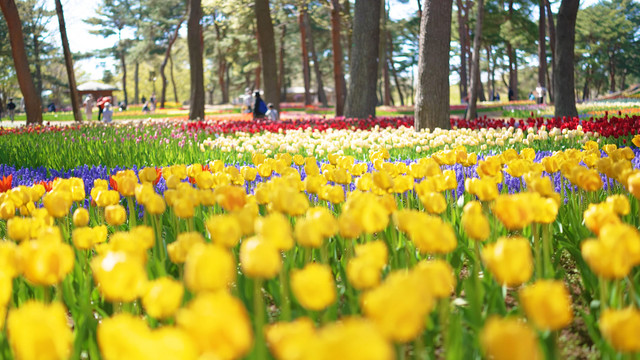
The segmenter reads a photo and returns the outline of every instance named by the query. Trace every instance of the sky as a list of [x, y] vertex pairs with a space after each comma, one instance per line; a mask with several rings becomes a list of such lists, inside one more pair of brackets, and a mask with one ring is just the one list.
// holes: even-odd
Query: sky
[[[105, 38], [90, 34], [91, 26], [82, 21], [94, 15], [100, 1], [74, 0], [62, 0], [69, 44], [72, 52], [78, 52], [82, 53], [113, 46], [116, 41], [116, 37]], [[100, 80], [105, 69], [114, 71], [116, 61], [112, 59], [89, 59], [76, 62], [76, 68], [81, 71], [77, 74], [79, 81]], [[395, 19], [402, 18], [417, 11], [416, 0], [409, 0], [405, 3], [395, 0], [390, 0], [390, 18]], [[47, 26], [51, 32], [51, 41], [55, 44], [60, 45], [57, 20], [54, 16]], [[48, 9], [55, 10], [55, 0], [43, 0]], [[598, 2], [598, 0], [581, 0], [581, 7], [586, 7]]]

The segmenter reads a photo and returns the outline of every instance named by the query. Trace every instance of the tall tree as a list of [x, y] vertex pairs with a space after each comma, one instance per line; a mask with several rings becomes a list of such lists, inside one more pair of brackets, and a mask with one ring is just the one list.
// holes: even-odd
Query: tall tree
[[553, 85], [553, 77], [555, 73], [555, 24], [549, 0], [544, 0], [547, 16], [547, 24], [549, 36], [549, 44], [551, 51], [551, 61], [552, 67], [549, 93], [550, 101], [553, 102], [554, 100]]
[[392, 101], [391, 94], [390, 78], [387, 55], [387, 15], [386, 0], [383, 0], [381, 6], [381, 15], [380, 38], [380, 50], [379, 65], [381, 70], [383, 89], [382, 103], [386, 106], [390, 106]]
[[404, 107], [404, 98], [400, 82], [397, 75], [393, 58], [393, 54], [394, 48], [391, 33], [389, 32], [387, 33], [388, 41], [388, 56], [387, 58], [388, 62], [388, 66], [391, 70], [393, 75], [396, 86], [396, 90], [397, 90], [400, 101], [400, 105]]
[[[518, 79], [517, 56], [516, 51], [512, 44], [511, 39], [505, 36], [506, 44], [506, 48], [509, 60], [509, 90], [512, 94], [512, 98], [508, 100], [518, 100]], [[508, 0], [508, 20], [510, 24], [513, 20], [514, 14], [513, 0]]]
[[160, 67], [160, 72], [162, 84], [160, 107], [163, 108], [165, 107], [166, 95], [168, 85], [168, 81], [165, 73], [165, 69], [168, 62], [171, 56], [171, 52], [173, 45], [177, 39], [179, 35], [179, 31], [183, 23], [183, 19], [180, 19], [171, 36], [168, 40], [163, 60]]
[[460, 100], [463, 101], [466, 97], [467, 99], [468, 91], [467, 55], [468, 41], [468, 32], [466, 23], [468, 19], [468, 3], [465, 7], [462, 0], [456, 0], [457, 10], [458, 32], [460, 47], [460, 86], [459, 84]]
[[424, 2], [420, 30], [420, 55], [418, 69], [418, 83], [416, 87], [416, 95], [414, 127], [416, 131], [424, 129], [445, 128], [450, 128], [449, 113], [449, 96], [442, 96], [449, 93], [449, 55], [451, 32], [452, 0], [428, 0]]
[[299, 25], [301, 39], [300, 41], [301, 45], [302, 59], [303, 83], [304, 87], [304, 102], [305, 106], [311, 104], [310, 83], [310, 75], [309, 56], [309, 52], [307, 46], [308, 42], [307, 39], [306, 14], [308, 10], [306, 1], [303, 0], [299, 7], [298, 23]]
[[478, 0], [477, 5], [477, 12], [474, 36], [472, 60], [471, 75], [471, 81], [469, 103], [466, 115], [467, 120], [475, 119], [477, 116], [477, 102], [481, 86], [480, 71], [480, 51], [482, 32], [482, 21], [484, 9], [484, 0]]
[[188, 42], [191, 85], [190, 90], [190, 105], [189, 118], [193, 120], [198, 119], [204, 120], [205, 116], [204, 70], [203, 67], [203, 38], [201, 21], [202, 17], [202, 9], [201, 0], [189, 0], [187, 40]]
[[20, 86], [20, 90], [24, 99], [25, 107], [27, 114], [27, 124], [42, 124], [42, 104], [29, 70], [29, 62], [27, 59], [27, 54], [24, 48], [24, 39], [22, 31], [22, 25], [20, 21], [20, 16], [14, 0], [0, 0], [0, 7], [5, 20], [9, 29], [9, 40], [11, 43], [11, 53], [13, 57], [13, 61]]
[[75, 121], [82, 122], [82, 115], [80, 109], [80, 99], [78, 94], [73, 65], [73, 61], [68, 41], [62, 5], [60, 0], [55, 0], [56, 10], [59, 24], [59, 28], [65, 61], [68, 79], [72, 108]]
[[344, 112], [345, 99], [346, 95], [346, 86], [343, 69], [343, 51], [340, 37], [341, 29], [340, 5], [339, 0], [331, 0], [331, 35], [333, 54], [334, 83], [336, 100], [336, 116], [342, 116]]
[[555, 68], [557, 73], [554, 77], [555, 109], [555, 117], [561, 117], [565, 116], [570, 117], [578, 116], [575, 101], [574, 66], [575, 36], [575, 28], [578, 9], [580, 0], [562, 0], [558, 14], [556, 33], [556, 59]]
[[124, 95], [124, 101], [128, 104], [127, 81], [127, 66], [126, 57], [128, 49], [131, 45], [131, 40], [123, 38], [123, 30], [127, 27], [132, 25], [134, 20], [130, 11], [128, 0], [103, 0], [102, 4], [97, 8], [96, 16], [85, 20], [86, 23], [98, 27], [98, 29], [90, 30], [90, 33], [107, 37], [115, 34], [119, 39], [112, 51], [116, 54], [116, 58], [120, 60], [120, 64], [122, 71], [122, 88]]
[[29, 63], [26, 54], [21, 22], [18, 10], [14, 0], [0, 0], [0, 6], [6, 21], [9, 33], [12, 54], [19, 85], [25, 102], [25, 108], [27, 116], [27, 124], [37, 124], [42, 123], [42, 113], [41, 100], [36, 90], [29, 68]]
[[539, 0], [538, 9], [539, 7], [538, 42], [538, 57], [539, 61], [538, 72], [538, 82], [541, 86], [546, 87], [546, 74], [547, 70], [546, 47], [546, 9], [544, 4], [545, 0]]
[[375, 116], [376, 99], [376, 89], [378, 70], [379, 38], [380, 34], [380, 0], [356, 0], [355, 4], [352, 41], [352, 48], [350, 62], [350, 81], [345, 112], [345, 116], [351, 118], [365, 118], [369, 116]]
[[278, 82], [278, 86], [281, 90], [281, 96], [280, 101], [286, 101], [286, 92], [285, 69], [285, 52], [286, 54], [285, 46], [286, 24], [280, 24], [281, 30], [279, 45], [279, 63]]
[[265, 101], [273, 104], [276, 109], [279, 109], [280, 97], [280, 90], [278, 86], [278, 81], [275, 40], [274, 35], [274, 30], [269, 5], [269, 0], [255, 0], [255, 12], [257, 23], [258, 36], [261, 49], [262, 72], [264, 83], [264, 97]]
[[309, 46], [309, 50], [311, 54], [311, 60], [313, 61], [314, 71], [316, 79], [318, 101], [323, 105], [321, 106], [327, 107], [328, 103], [325, 91], [324, 90], [324, 85], [322, 77], [322, 73], [320, 69], [320, 65], [316, 51], [314, 41], [312, 29], [311, 25], [311, 21], [308, 10], [305, 13], [305, 21], [306, 33], [308, 41]]

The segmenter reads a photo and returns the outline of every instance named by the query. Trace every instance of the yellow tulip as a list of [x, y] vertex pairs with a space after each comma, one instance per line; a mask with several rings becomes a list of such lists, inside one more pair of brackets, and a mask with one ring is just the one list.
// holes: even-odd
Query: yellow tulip
[[489, 244], [484, 247], [481, 255], [484, 262], [498, 283], [511, 287], [515, 287], [529, 280], [533, 272], [533, 262], [530, 244], [527, 239], [520, 237], [515, 237], [511, 238], [501, 237], [494, 243]]
[[431, 192], [419, 197], [426, 210], [431, 214], [440, 214], [444, 212], [447, 208], [447, 204], [445, 198], [442, 193], [436, 192]]
[[599, 322], [600, 330], [603, 336], [617, 351], [630, 353], [631, 352], [640, 352], [640, 339], [637, 335], [640, 331], [640, 311], [633, 307], [628, 307], [620, 310], [612, 309], [605, 309], [601, 315]]
[[291, 288], [293, 293], [300, 304], [306, 309], [318, 311], [323, 309], [335, 302], [336, 296], [336, 290], [333, 275], [331, 269], [328, 265], [314, 263], [310, 263], [300, 270], [293, 270], [291, 273]]
[[253, 338], [252, 327], [246, 310], [241, 301], [233, 297], [225, 291], [220, 291], [213, 293], [203, 293], [198, 295], [184, 308], [178, 311], [176, 318], [176, 324], [187, 332], [195, 342], [202, 358], [221, 359], [235, 359], [240, 358], [247, 354], [251, 348]]
[[640, 172], [636, 172], [628, 177], [627, 180], [627, 186], [629, 191], [635, 198], [640, 200]]
[[235, 216], [231, 215], [214, 215], [207, 220], [205, 224], [211, 236], [212, 242], [223, 246], [227, 248], [234, 248], [238, 243], [242, 234], [241, 224]]
[[43, 199], [44, 206], [48, 211], [50, 215], [56, 218], [60, 218], [65, 216], [69, 213], [72, 202], [71, 194], [72, 193], [60, 190], [49, 192]]
[[11, 278], [15, 278], [19, 274], [20, 270], [20, 265], [18, 255], [18, 249], [17, 245], [13, 242], [5, 240], [0, 240], [0, 264], [2, 264], [2, 272], [7, 276]]
[[10, 200], [4, 200], [0, 205], [0, 219], [7, 220], [13, 218], [15, 215], [16, 208], [14, 203]]
[[605, 203], [595, 204], [589, 204], [587, 208], [584, 212], [584, 222], [586, 227], [591, 231], [597, 235], [600, 233], [601, 229], [607, 225], [614, 225], [622, 223], [619, 217], [614, 211], [611, 203]]
[[426, 282], [416, 273], [411, 273], [402, 270], [390, 273], [381, 285], [364, 293], [361, 298], [362, 310], [365, 316], [373, 321], [383, 335], [389, 340], [400, 343], [404, 343], [415, 339], [425, 328], [425, 317], [431, 310], [433, 306], [433, 301]]
[[328, 324], [318, 331], [317, 342], [317, 346], [313, 346], [313, 340], [311, 345], [307, 350], [303, 358], [327, 360], [336, 359], [365, 360], [390, 360], [394, 359], [394, 352], [391, 344], [371, 322], [363, 318], [351, 317], [347, 317], [339, 321]]
[[38, 239], [40, 240], [26, 241], [21, 243], [18, 248], [20, 265], [24, 276], [31, 284], [49, 286], [59, 284], [73, 268], [75, 256], [72, 248], [68, 244], [60, 242], [60, 240], [50, 240]]
[[259, 237], [252, 237], [243, 241], [240, 247], [239, 258], [241, 267], [244, 274], [251, 278], [270, 279], [276, 276], [280, 271], [282, 267], [282, 261], [280, 253], [273, 243], [265, 240]]
[[483, 349], [488, 358], [498, 360], [511, 360], [515, 359], [524, 360], [536, 360], [543, 359], [543, 354], [539, 347], [538, 340], [534, 331], [521, 320], [514, 318], [499, 318], [494, 316], [488, 319], [483, 328], [480, 335], [480, 342]]
[[187, 255], [191, 249], [195, 244], [204, 243], [205, 241], [204, 237], [199, 233], [195, 232], [180, 233], [175, 241], [167, 245], [167, 250], [169, 257], [173, 263], [177, 264], [181, 264], [185, 262]]
[[467, 203], [463, 209], [463, 213], [461, 218], [462, 226], [469, 237], [474, 240], [483, 241], [489, 237], [490, 233], [490, 225], [488, 219], [484, 214], [481, 206], [479, 202], [474, 201]]
[[142, 298], [142, 304], [148, 315], [149, 315], [157, 319], [164, 319], [173, 316], [181, 305], [184, 292], [183, 285], [179, 282], [168, 277], [164, 277], [152, 281], [148, 283], [146, 290]]
[[83, 227], [88, 225], [89, 221], [89, 212], [84, 208], [78, 208], [74, 211], [73, 218], [73, 222], [75, 227]]
[[435, 298], [446, 298], [450, 296], [454, 290], [456, 283], [452, 267], [445, 260], [435, 259], [437, 260], [424, 261], [420, 261], [412, 270], [415, 274], [429, 284], [429, 290]]
[[19, 242], [30, 238], [30, 228], [32, 225], [32, 219], [28, 218], [15, 217], [8, 220], [6, 225], [7, 229], [7, 234], [9, 238], [15, 241]]
[[107, 301], [114, 302], [130, 302], [135, 300], [142, 295], [145, 289], [147, 281], [147, 276], [146, 271], [142, 263], [137, 258], [133, 257], [125, 252], [117, 252], [109, 251], [105, 253], [93, 258], [91, 262], [91, 268], [93, 273], [94, 281], [101, 293]]
[[538, 280], [534, 284], [524, 288], [519, 291], [519, 297], [527, 317], [532, 321], [536, 328], [543, 330], [559, 330], [569, 325], [573, 318], [571, 299], [570, 295], [563, 282], [554, 280]]
[[105, 207], [105, 219], [108, 224], [114, 226], [118, 226], [124, 224], [126, 220], [127, 216], [125, 208], [121, 205], [109, 205]]
[[271, 352], [277, 359], [288, 360], [303, 360], [306, 353], [308, 353], [312, 347], [312, 343], [316, 340], [317, 334], [313, 322], [308, 317], [301, 317], [291, 322], [281, 322], [268, 325], [265, 329], [265, 337]]
[[215, 291], [225, 289], [235, 280], [236, 272], [236, 263], [231, 253], [224, 248], [218, 245], [197, 243], [189, 251], [186, 258], [184, 272], [184, 280], [187, 288], [193, 292], [208, 291]]
[[10, 311], [7, 320], [7, 330], [9, 343], [17, 360], [61, 360], [70, 358], [74, 337], [67, 319], [67, 312], [60, 302], [45, 304], [31, 300]]

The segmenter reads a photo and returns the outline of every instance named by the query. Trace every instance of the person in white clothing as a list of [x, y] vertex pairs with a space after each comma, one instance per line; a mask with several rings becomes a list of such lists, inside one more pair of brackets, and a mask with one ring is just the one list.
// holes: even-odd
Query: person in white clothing
[[87, 121], [91, 121], [92, 119], [92, 111], [94, 104], [93, 96], [90, 94], [89, 94], [86, 99], [84, 103], [86, 117]]
[[109, 102], [106, 102], [104, 106], [104, 108], [102, 116], [104, 123], [108, 124], [112, 122], [113, 111]]
[[268, 109], [265, 115], [267, 119], [274, 121], [278, 121], [279, 119], [279, 115], [277, 110], [275, 109], [273, 104], [271, 103], [268, 104]]

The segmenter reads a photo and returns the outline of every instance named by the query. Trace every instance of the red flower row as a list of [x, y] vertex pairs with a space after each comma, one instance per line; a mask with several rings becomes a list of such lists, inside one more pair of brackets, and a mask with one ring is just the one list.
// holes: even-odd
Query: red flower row
[[559, 118], [530, 117], [526, 119], [496, 119], [484, 117], [469, 121], [462, 119], [451, 119], [451, 126], [459, 128], [469, 128], [473, 129], [488, 128], [516, 127], [525, 130], [529, 128], [537, 129], [545, 125], [547, 129], [557, 128], [562, 129], [574, 130], [581, 126], [584, 132], [598, 132], [601, 136], [608, 137], [616, 137], [632, 135], [640, 133], [640, 116], [636, 115], [614, 116], [610, 116], [606, 112], [603, 117], [591, 117], [587, 119], [580, 119], [576, 117], [570, 118], [565, 117]]

